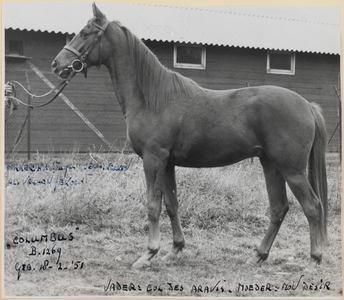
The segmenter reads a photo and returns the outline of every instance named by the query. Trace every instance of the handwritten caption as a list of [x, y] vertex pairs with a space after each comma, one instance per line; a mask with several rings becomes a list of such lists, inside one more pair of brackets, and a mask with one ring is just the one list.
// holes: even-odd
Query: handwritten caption
[[214, 285], [192, 285], [192, 287], [186, 287], [179, 283], [177, 284], [169, 282], [158, 284], [149, 284], [144, 287], [140, 285], [132, 283], [126, 284], [116, 282], [111, 279], [104, 285], [104, 292], [116, 292], [122, 291], [126, 292], [135, 291], [157, 292], [172, 291], [177, 292], [188, 291], [192, 294], [212, 294], [248, 292], [267, 292], [290, 291], [294, 291], [298, 289], [315, 291], [330, 290], [330, 282], [328, 281], [324, 282], [322, 278], [318, 283], [308, 282], [304, 281], [304, 275], [301, 275], [295, 283], [287, 283], [285, 282], [279, 285], [270, 283], [262, 284], [248, 284], [238, 283], [234, 289], [230, 289], [227, 284], [226, 280], [220, 280]]
[[[54, 187], [55, 192], [58, 186], [65, 186], [69, 187], [75, 185], [83, 185], [88, 183], [89, 177], [93, 176], [93, 171], [106, 171], [119, 172], [128, 171], [132, 161], [131, 159], [127, 164], [122, 164], [118, 166], [111, 163], [104, 165], [90, 163], [84, 166], [64, 165], [57, 161], [50, 164], [38, 165], [28, 164], [22, 163], [15, 165], [8, 163], [6, 167], [6, 172], [11, 172], [15, 174], [19, 172], [22, 173], [28, 173], [28, 175], [21, 179], [16, 178], [13, 176], [6, 181], [6, 186], [29, 186], [50, 185]], [[74, 170], [82, 171], [83, 174], [81, 178], [79, 171], [76, 179], [73, 174], [69, 174]], [[43, 174], [39, 179], [37, 174]], [[49, 172], [48, 176], [45, 174]]]
[[[21, 273], [24, 272], [28, 273], [35, 272], [43, 272], [52, 269], [60, 271], [69, 269], [76, 270], [80, 270], [84, 268], [85, 264], [83, 261], [75, 259], [68, 261], [62, 261], [63, 250], [61, 246], [61, 242], [71, 243], [74, 239], [73, 231], [67, 235], [63, 233], [57, 233], [53, 232], [49, 234], [44, 234], [39, 237], [36, 236], [32, 237], [25, 237], [15, 236], [13, 239], [13, 245], [25, 244], [26, 245], [31, 244], [27, 255], [28, 257], [27, 261], [21, 262], [15, 262], [14, 267], [17, 272], [17, 280], [21, 279]], [[41, 243], [51, 243], [51, 246], [46, 246], [38, 245]], [[33, 260], [39, 260], [42, 256], [42, 260], [38, 262], [33, 262]], [[79, 230], [78, 226], [75, 230]]]
[[[176, 293], [181, 292], [185, 292], [196, 295], [205, 294], [216, 294], [221, 295], [236, 293], [244, 294], [250, 292], [277, 292], [281, 291], [285, 292], [298, 290], [303, 291], [307, 290], [317, 292], [330, 290], [331, 282], [322, 280], [315, 282], [307, 282], [305, 275], [301, 275], [295, 282], [284, 282], [280, 284], [274, 284], [270, 283], [262, 284], [248, 284], [239, 282], [233, 286], [232, 282], [224, 280], [219, 280], [213, 285], [194, 284], [190, 287], [180, 283], [165, 282], [157, 284], [151, 283], [144, 285], [140, 285], [132, 282], [126, 283], [121, 283], [110, 278], [103, 286], [104, 293], [113, 292], [123, 292], [140, 291], [148, 293], [172, 292]], [[49, 270], [54, 270], [58, 272], [69, 270], [77, 272], [86, 268], [87, 263], [78, 257], [74, 257], [69, 254], [64, 256], [65, 250], [62, 246], [67, 246], [75, 241], [75, 231], [68, 234], [64, 233], [51, 232], [36, 236], [14, 236], [12, 240], [13, 246], [22, 245], [27, 246], [27, 250], [26, 258], [21, 261], [15, 261], [13, 265], [16, 275], [16, 279], [19, 281], [24, 273], [29, 274], [36, 272], [46, 272]], [[7, 247], [12, 246], [7, 243]], [[76, 231], [80, 229], [77, 226]]]

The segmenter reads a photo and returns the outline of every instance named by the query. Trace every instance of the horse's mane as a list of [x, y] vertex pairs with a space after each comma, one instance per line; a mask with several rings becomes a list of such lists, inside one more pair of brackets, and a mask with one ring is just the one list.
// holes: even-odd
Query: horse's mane
[[142, 41], [133, 34], [126, 27], [121, 26], [122, 30], [126, 33], [130, 53], [133, 58], [135, 70], [139, 87], [143, 95], [146, 106], [150, 108], [154, 111], [159, 111], [167, 106], [172, 101], [176, 101], [190, 97], [202, 91], [202, 88], [194, 81], [168, 69], [160, 63], [155, 55], [146, 47]]

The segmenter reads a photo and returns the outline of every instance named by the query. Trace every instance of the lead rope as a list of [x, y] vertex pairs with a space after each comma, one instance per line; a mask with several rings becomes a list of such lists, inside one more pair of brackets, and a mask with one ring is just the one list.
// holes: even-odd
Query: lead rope
[[[32, 109], [40, 107], [47, 105], [57, 98], [59, 95], [70, 81], [75, 74], [74, 70], [67, 79], [59, 84], [57, 87], [55, 87], [48, 92], [42, 95], [33, 94], [29, 91], [20, 83], [16, 81], [11, 81], [5, 84], [5, 102], [6, 106], [10, 108], [10, 112], [9, 116], [5, 118], [5, 122], [10, 118], [13, 113], [13, 111], [17, 109], [17, 104], [19, 103], [23, 105]], [[35, 106], [29, 105], [20, 100], [16, 98], [16, 94], [15, 83], [19, 85], [30, 97], [34, 98], [39, 98], [50, 95], [51, 93], [55, 91], [61, 86], [60, 90], [56, 92], [56, 95], [50, 100], [43, 104]], [[29, 112], [28, 112], [24, 121], [18, 134], [15, 142], [12, 148], [7, 155], [6, 158], [8, 158], [18, 144], [21, 139], [21, 137], [29, 116]]]
[[[30, 93], [22, 84], [16, 81], [11, 81], [7, 83], [6, 82], [5, 91], [5, 101], [9, 101], [8, 102], [11, 106], [16, 107], [14, 105], [14, 101], [32, 109], [41, 107], [45, 106], [49, 104], [57, 98], [67, 85], [75, 74], [75, 73], [76, 72], [72, 71], [68, 78], [62, 82], [56, 87], [55, 87], [48, 92], [42, 95], [38, 95]], [[56, 92], [55, 96], [50, 100], [40, 105], [35, 105], [37, 106], [30, 105], [22, 101], [15, 97], [15, 84], [18, 84], [30, 97], [35, 98], [41, 98], [49, 95], [54, 92]], [[11, 113], [10, 116], [13, 112], [13, 109], [11, 109]], [[57, 92], [55, 91], [59, 88], [60, 88]], [[8, 116], [6, 120], [9, 118]]]
[[15, 87], [13, 83], [6, 83], [5, 88], [5, 105], [10, 108], [10, 113], [8, 117], [4, 119], [6, 120], [5, 121], [13, 114], [13, 111], [17, 109], [17, 106], [15, 95], [16, 94]]

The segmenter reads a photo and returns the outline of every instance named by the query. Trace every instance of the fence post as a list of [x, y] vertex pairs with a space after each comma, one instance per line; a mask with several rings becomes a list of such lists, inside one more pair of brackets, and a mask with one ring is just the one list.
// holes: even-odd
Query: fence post
[[[28, 116], [27, 133], [27, 157], [29, 161], [30, 159], [30, 153], [31, 152], [30, 145], [30, 133], [31, 115], [31, 109], [32, 108], [28, 107]], [[25, 71], [25, 74], [27, 86], [28, 91], [31, 93], [31, 89], [29, 80], [28, 73], [29, 72]], [[28, 93], [28, 105], [31, 105], [31, 97]]]
[[341, 122], [342, 112], [341, 97], [340, 92], [337, 87], [338, 86], [334, 86], [334, 89], [336, 93], [338, 100], [339, 104], [339, 108], [338, 112], [339, 116], [339, 121], [335, 130], [329, 142], [330, 142], [334, 134], [338, 127], [339, 127], [339, 135], [340, 153], [340, 163], [342, 160], [342, 133]]

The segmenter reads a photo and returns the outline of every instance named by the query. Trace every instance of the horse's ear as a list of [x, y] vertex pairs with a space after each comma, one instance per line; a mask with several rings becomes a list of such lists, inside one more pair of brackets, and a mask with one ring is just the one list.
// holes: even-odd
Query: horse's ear
[[106, 19], [105, 15], [98, 9], [95, 3], [93, 3], [92, 6], [94, 17], [95, 17], [99, 20], [104, 21], [102, 20]]

